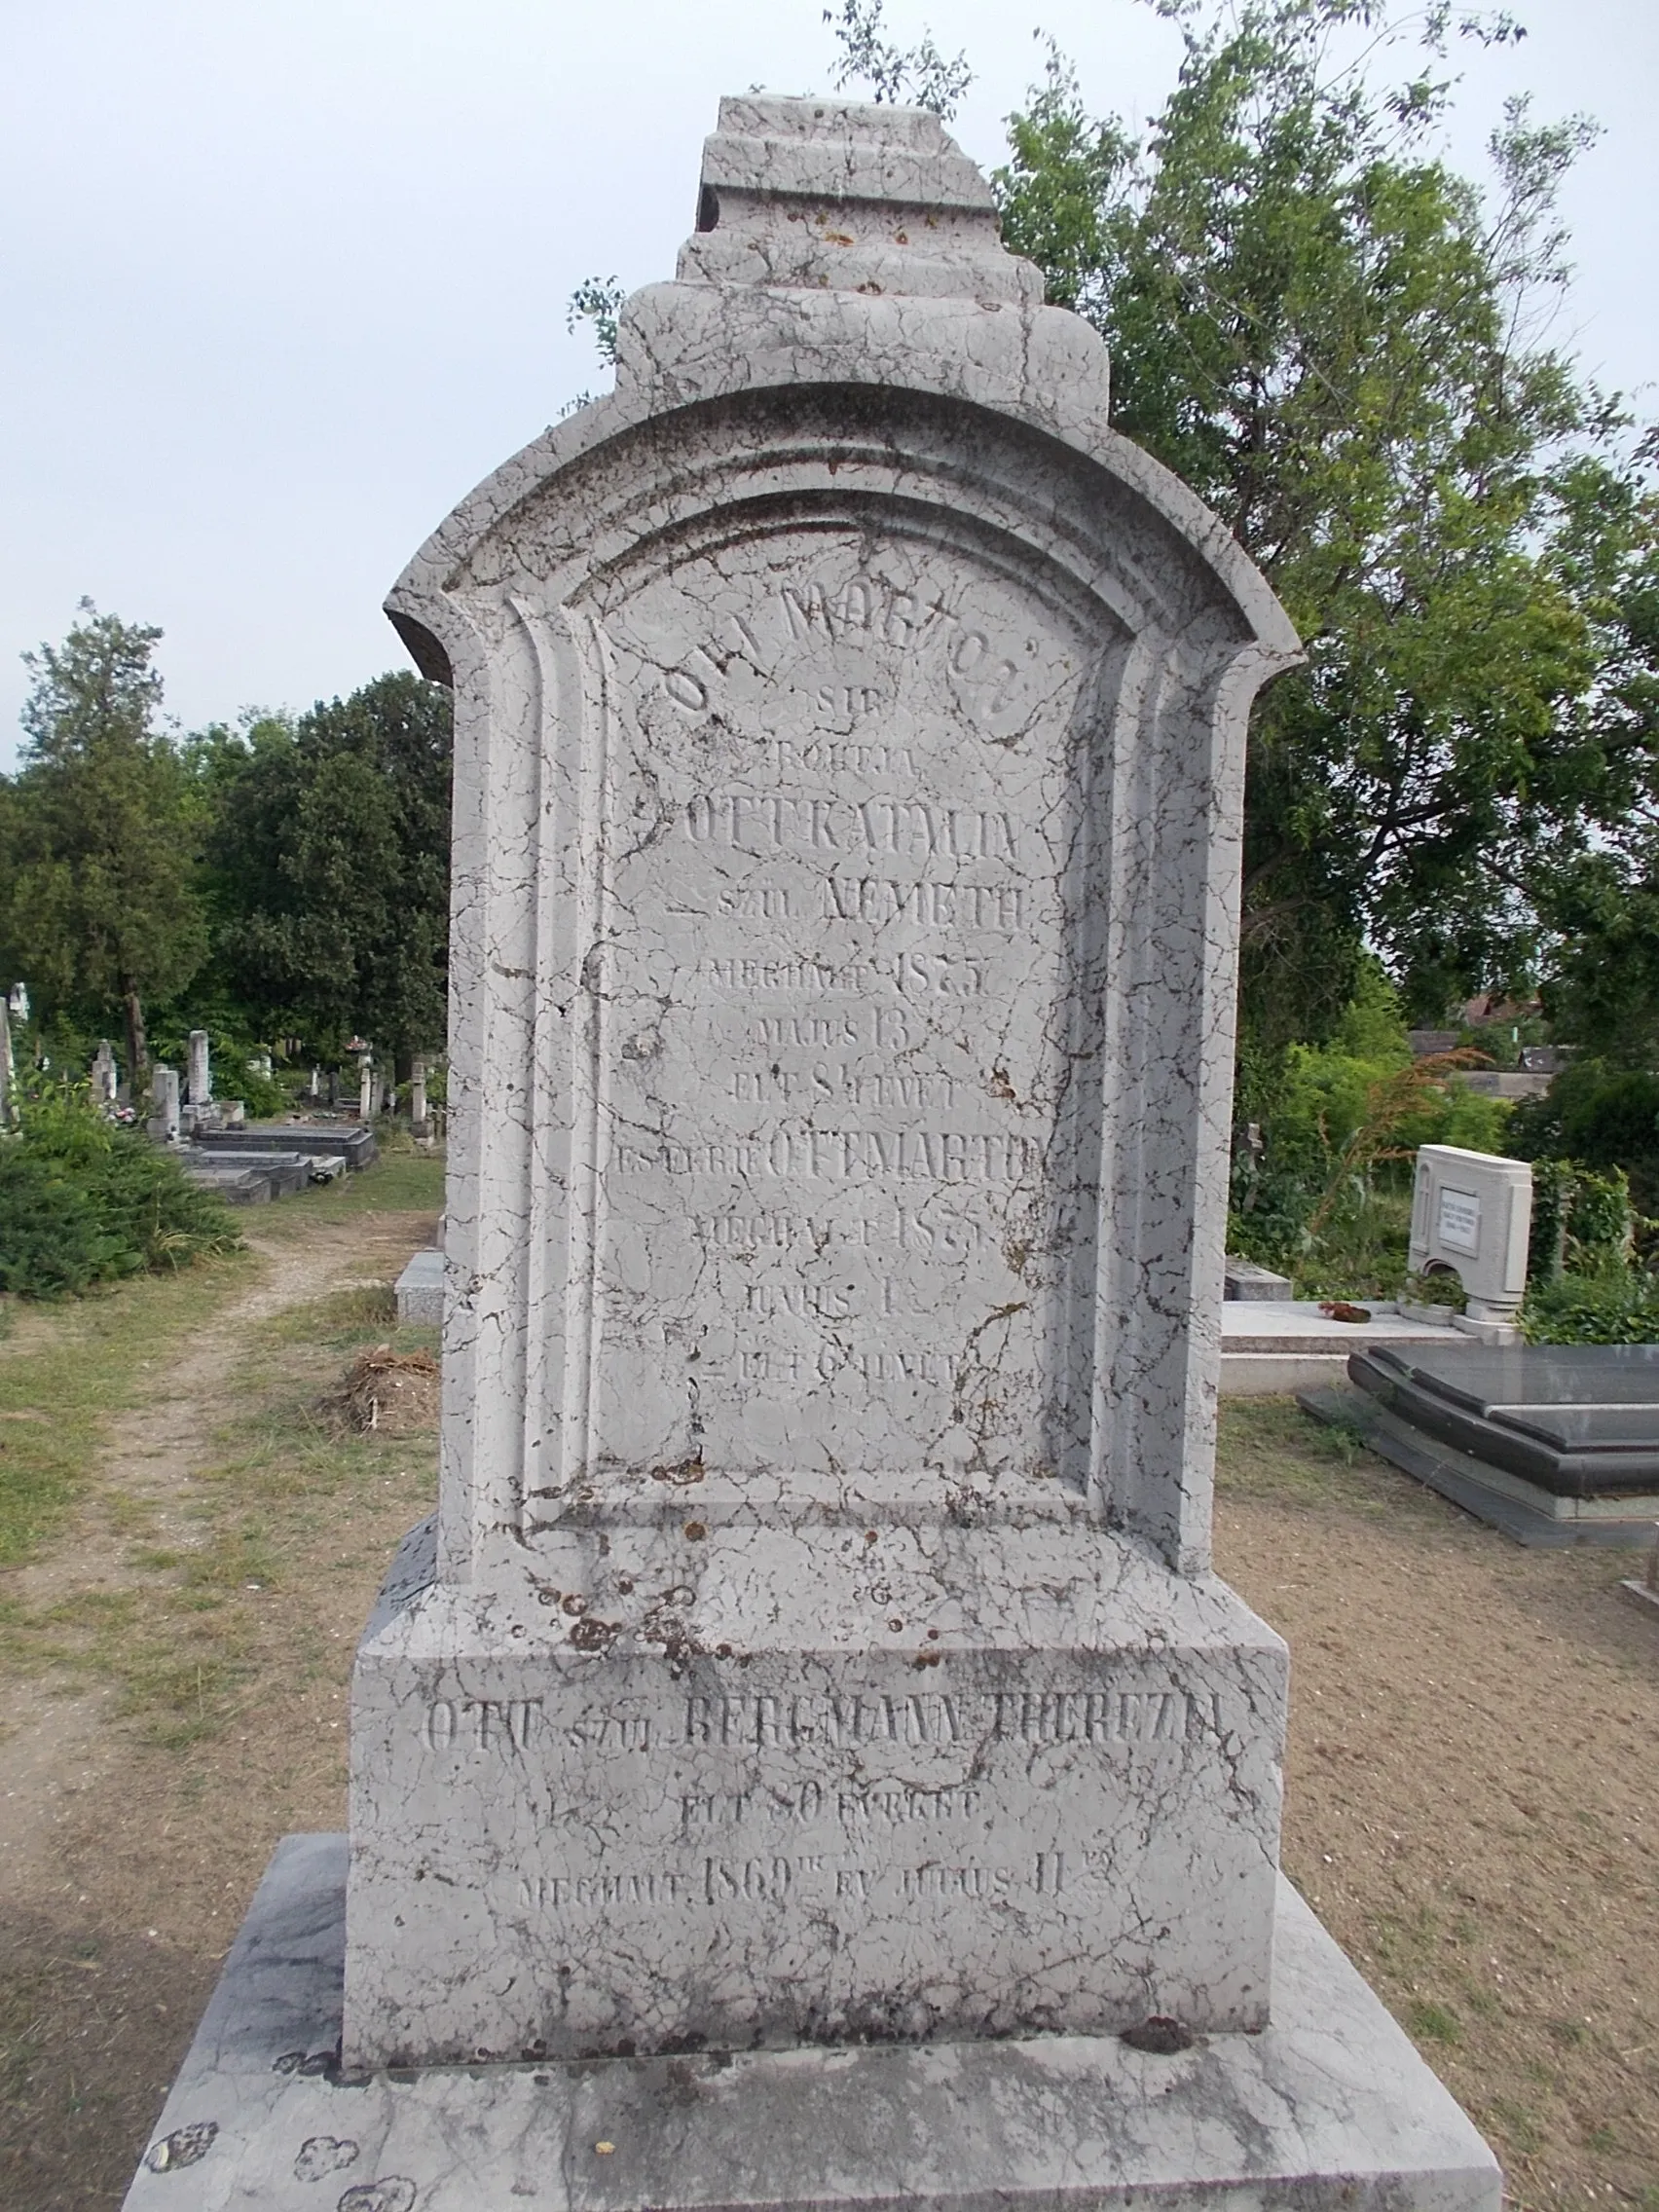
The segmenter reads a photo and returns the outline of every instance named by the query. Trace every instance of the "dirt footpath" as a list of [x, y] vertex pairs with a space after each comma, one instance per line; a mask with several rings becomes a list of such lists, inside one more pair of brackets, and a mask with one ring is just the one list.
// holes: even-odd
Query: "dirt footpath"
[[1292, 1702], [1284, 1865], [1500, 2153], [1514, 2201], [1531, 2207], [1597, 2200], [1659, 2211], [1659, 1614], [1641, 1610], [1617, 1589], [1638, 1554], [1522, 1551], [1368, 1454], [1338, 1447], [1286, 1404], [1227, 1408], [1217, 1526], [1218, 1567], [1292, 1645]]
[[40, 1560], [2, 1578], [9, 1660], [0, 1671], [0, 2203], [9, 2212], [91, 2212], [118, 2205], [275, 1838], [288, 1829], [343, 1825], [345, 1681], [356, 1639], [391, 1547], [429, 1504], [432, 1440], [343, 1441], [316, 1421], [313, 1405], [368, 1324], [386, 1334], [385, 1298], [353, 1286], [391, 1282], [410, 1252], [431, 1239], [436, 1213], [374, 1213], [251, 1233], [264, 1266], [203, 1331], [159, 1358], [146, 1403], [112, 1423], [107, 1449], [68, 1526]]

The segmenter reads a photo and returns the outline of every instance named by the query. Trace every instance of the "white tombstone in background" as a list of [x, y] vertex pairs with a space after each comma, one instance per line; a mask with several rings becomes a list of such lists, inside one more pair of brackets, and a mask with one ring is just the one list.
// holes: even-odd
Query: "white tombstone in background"
[[206, 1030], [197, 1029], [189, 1033], [187, 1090], [188, 1103], [194, 1108], [204, 1107], [211, 1102], [212, 1094], [209, 1039]]
[[359, 1060], [359, 1091], [358, 1110], [359, 1118], [364, 1124], [373, 1119], [375, 1104], [375, 1078], [372, 1056], [364, 1053]]
[[424, 1058], [416, 1057], [412, 1064], [410, 1094], [410, 1110], [412, 1126], [418, 1134], [423, 1131], [427, 1116], [425, 1091], [426, 1066]]
[[111, 1045], [105, 1040], [100, 1042], [92, 1067], [92, 1086], [93, 1102], [102, 1109], [110, 1109], [116, 1104], [119, 1081]]
[[1467, 1298], [1467, 1314], [1456, 1318], [1467, 1331], [1496, 1343], [1517, 1340], [1516, 1316], [1526, 1291], [1531, 1205], [1531, 1166], [1527, 1162], [1442, 1145], [1426, 1145], [1418, 1152], [1408, 1263], [1415, 1273], [1452, 1272], [1458, 1276]]
[[154, 1141], [168, 1145], [179, 1144], [181, 1136], [180, 1088], [177, 1070], [157, 1064], [151, 1071], [152, 1111], [148, 1124], [148, 1132]]

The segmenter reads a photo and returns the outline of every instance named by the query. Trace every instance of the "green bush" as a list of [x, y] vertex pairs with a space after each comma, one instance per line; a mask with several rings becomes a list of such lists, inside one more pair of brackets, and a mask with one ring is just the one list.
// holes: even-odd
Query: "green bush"
[[203, 1254], [230, 1249], [238, 1239], [222, 1201], [188, 1179], [177, 1160], [156, 1149], [138, 1131], [110, 1124], [91, 1106], [84, 1089], [64, 1084], [42, 1084], [22, 1100], [20, 1133], [0, 1137], [0, 1290], [36, 1299], [84, 1294], [94, 1285], [138, 1272], [185, 1265]]
[[1541, 1159], [1532, 1162], [1532, 1203], [1529, 1277], [1537, 1282], [1552, 1281], [1564, 1273], [1598, 1273], [1629, 1267], [1641, 1221], [1632, 1202], [1628, 1177], [1621, 1167], [1601, 1171], [1572, 1159]]
[[1493, 1153], [1504, 1151], [1508, 1104], [1471, 1091], [1459, 1081], [1456, 1063], [1414, 1061], [1396, 992], [1378, 962], [1363, 968], [1356, 992], [1329, 1042], [1319, 1046], [1295, 1045], [1241, 1071], [1239, 1116], [1259, 1127], [1259, 1144], [1235, 1143], [1229, 1250], [1291, 1273], [1301, 1295], [1391, 1296], [1402, 1287], [1407, 1269], [1413, 1155], [1420, 1144], [1434, 1142]]
[[1659, 1078], [1642, 1071], [1613, 1068], [1599, 1060], [1573, 1060], [1557, 1074], [1544, 1097], [1518, 1105], [1511, 1124], [1510, 1144], [1517, 1157], [1530, 1160], [1567, 1159], [1595, 1170], [1621, 1168], [1628, 1176], [1641, 1210], [1649, 1213], [1659, 1210]]
[[271, 1120], [288, 1111], [291, 1103], [288, 1091], [275, 1077], [268, 1078], [252, 1069], [248, 1063], [248, 1052], [240, 1050], [227, 1050], [214, 1060], [213, 1087], [215, 1096], [242, 1100], [248, 1119], [255, 1121]]
[[136, 1255], [124, 1267], [121, 1240], [102, 1230], [92, 1199], [67, 1167], [11, 1139], [0, 1139], [0, 1291], [42, 1300], [83, 1293], [98, 1280], [137, 1268]]
[[1659, 1344], [1659, 1278], [1629, 1268], [1609, 1268], [1596, 1274], [1567, 1274], [1531, 1288], [1520, 1314], [1520, 1324], [1530, 1344]]

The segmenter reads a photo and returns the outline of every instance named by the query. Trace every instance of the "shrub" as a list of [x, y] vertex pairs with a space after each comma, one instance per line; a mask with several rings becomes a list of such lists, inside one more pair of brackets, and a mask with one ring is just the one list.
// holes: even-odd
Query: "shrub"
[[1642, 1212], [1659, 1210], [1659, 1078], [1642, 1071], [1614, 1068], [1597, 1060], [1574, 1060], [1559, 1072], [1543, 1098], [1525, 1102], [1515, 1110], [1509, 1141], [1518, 1157], [1533, 1160], [1567, 1159], [1594, 1169], [1621, 1168], [1627, 1173]]
[[108, 1153], [88, 1177], [87, 1193], [102, 1228], [135, 1258], [132, 1264], [151, 1270], [187, 1264], [200, 1256], [232, 1248], [238, 1239], [222, 1200], [189, 1180], [177, 1162], [131, 1130], [116, 1130]]
[[1626, 1268], [1609, 1268], [1596, 1274], [1565, 1274], [1554, 1281], [1533, 1286], [1522, 1309], [1519, 1321], [1528, 1342], [1535, 1344], [1659, 1344], [1659, 1278]]
[[1565, 1272], [1594, 1273], [1629, 1266], [1640, 1221], [1632, 1202], [1628, 1178], [1622, 1167], [1600, 1171], [1571, 1159], [1545, 1159], [1532, 1161], [1532, 1207], [1529, 1269], [1530, 1281], [1553, 1281]]
[[137, 1266], [136, 1258], [124, 1271], [120, 1240], [103, 1232], [91, 1198], [63, 1164], [32, 1151], [14, 1139], [0, 1140], [0, 1290], [19, 1296], [48, 1299], [83, 1293], [98, 1280]]
[[1259, 1124], [1260, 1143], [1235, 1149], [1229, 1249], [1290, 1272], [1303, 1295], [1390, 1296], [1401, 1287], [1407, 1267], [1413, 1154], [1424, 1142], [1451, 1143], [1480, 1152], [1503, 1150], [1508, 1106], [1469, 1090], [1457, 1080], [1462, 1067], [1485, 1056], [1472, 1051], [1415, 1060], [1394, 991], [1379, 964], [1371, 963], [1329, 1044], [1288, 1047], [1272, 1064], [1250, 1068], [1241, 1104]]
[[218, 1198], [191, 1183], [177, 1160], [154, 1148], [134, 1129], [113, 1125], [92, 1107], [83, 1088], [45, 1083], [22, 1099], [20, 1135], [0, 1137], [0, 1290], [39, 1299], [82, 1294], [96, 1284], [148, 1269], [181, 1266], [208, 1253], [229, 1249], [238, 1241], [229, 1216]]

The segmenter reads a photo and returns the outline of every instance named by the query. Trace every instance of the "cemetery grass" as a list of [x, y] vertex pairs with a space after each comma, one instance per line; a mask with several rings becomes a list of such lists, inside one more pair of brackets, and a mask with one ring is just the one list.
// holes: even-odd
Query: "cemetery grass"
[[320, 1401], [361, 1346], [432, 1348], [436, 1332], [396, 1329], [390, 1286], [407, 1254], [431, 1238], [441, 1196], [442, 1161], [411, 1152], [373, 1171], [242, 1218], [253, 1249], [167, 1283], [131, 1283], [94, 1308], [23, 1313], [0, 1353], [0, 1385], [49, 1413], [54, 1446], [55, 1518], [32, 1518], [0, 1594], [0, 2201], [12, 2212], [117, 2206], [273, 1841], [286, 1829], [341, 1825], [347, 1670], [370, 1599], [397, 1540], [431, 1505], [436, 1437], [354, 1434]]
[[1513, 2203], [1530, 2209], [1593, 2199], [1659, 2212], [1659, 1623], [1618, 1591], [1639, 1554], [1522, 1551], [1346, 1438], [1318, 1428], [1285, 1399], [1224, 1403], [1216, 1525], [1218, 1568], [1291, 1643], [1292, 1688], [1284, 1867], [1499, 2152]]

